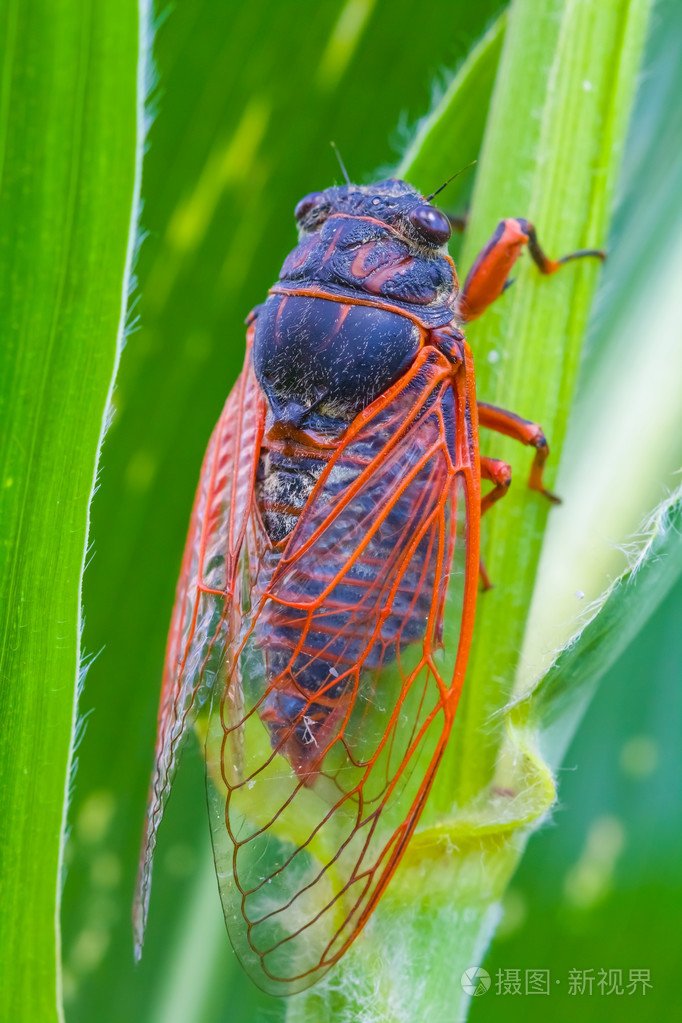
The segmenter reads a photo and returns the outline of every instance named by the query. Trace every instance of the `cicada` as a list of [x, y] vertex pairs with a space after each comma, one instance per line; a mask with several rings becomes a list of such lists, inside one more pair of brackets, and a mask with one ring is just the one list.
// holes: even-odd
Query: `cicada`
[[[135, 910], [136, 943], [141, 947], [149, 900], [152, 855], [183, 736], [195, 723], [204, 743], [215, 864], [227, 928], [235, 951], [256, 984], [275, 995], [289, 994], [311, 985], [336, 963], [360, 933], [393, 875], [420, 817], [450, 733], [465, 675], [479, 587], [479, 531], [481, 516], [508, 490], [510, 466], [479, 453], [479, 429], [498, 431], [535, 448], [529, 486], [542, 493], [548, 445], [540, 426], [476, 399], [473, 360], [461, 329], [503, 292], [511, 268], [525, 245], [542, 273], [551, 274], [569, 259], [602, 253], [581, 250], [554, 262], [546, 257], [528, 220], [502, 220], [461, 286], [447, 248], [450, 219], [408, 183], [390, 178], [370, 186], [341, 185], [305, 196], [295, 209], [299, 237], [266, 301], [248, 316], [245, 363], [210, 439], [194, 504], [168, 640], [156, 748]], [[493, 483], [482, 499], [481, 481]]]

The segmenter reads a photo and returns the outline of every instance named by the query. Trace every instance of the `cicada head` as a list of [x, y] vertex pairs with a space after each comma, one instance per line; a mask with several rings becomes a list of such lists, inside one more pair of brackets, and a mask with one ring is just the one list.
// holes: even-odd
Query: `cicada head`
[[458, 288], [454, 265], [446, 250], [451, 231], [449, 219], [412, 186], [398, 179], [387, 179], [370, 186], [344, 185], [308, 194], [298, 204], [295, 212], [299, 234], [299, 244], [285, 260], [280, 276], [280, 284], [345, 292], [348, 296], [405, 307], [406, 312], [429, 328], [450, 322]]
[[300, 200], [294, 211], [300, 238], [318, 230], [330, 216], [370, 219], [385, 225], [417, 249], [438, 250], [446, 246], [451, 234], [450, 221], [444, 213], [435, 207], [415, 189], [407, 183], [398, 179], [387, 179], [370, 186], [344, 185], [310, 193]]

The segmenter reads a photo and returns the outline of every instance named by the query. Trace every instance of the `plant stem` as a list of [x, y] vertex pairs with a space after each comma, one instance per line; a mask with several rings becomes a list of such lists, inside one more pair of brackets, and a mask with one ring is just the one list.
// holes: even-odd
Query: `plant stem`
[[[605, 0], [597, 5], [586, 0], [516, 0], [512, 7], [481, 158], [462, 262], [466, 270], [502, 216], [526, 216], [535, 224], [542, 245], [553, 258], [578, 248], [597, 248], [605, 244], [612, 201], [646, 30], [650, 0]], [[450, 748], [450, 762], [442, 767], [435, 801], [443, 809], [452, 798], [453, 784], [460, 806], [473, 798], [491, 781], [501, 736], [494, 717], [511, 693], [550, 505], [524, 487], [529, 457], [510, 440], [484, 434], [481, 451], [513, 463], [516, 482], [506, 500], [484, 519], [482, 553], [495, 588], [479, 598], [478, 619], [468, 676]], [[599, 272], [596, 259], [569, 264], [555, 278], [543, 278], [527, 258], [513, 275], [517, 282], [468, 333], [477, 361], [479, 397], [541, 423], [551, 446], [548, 480], [550, 490], [556, 472], [574, 391], [583, 337]]]

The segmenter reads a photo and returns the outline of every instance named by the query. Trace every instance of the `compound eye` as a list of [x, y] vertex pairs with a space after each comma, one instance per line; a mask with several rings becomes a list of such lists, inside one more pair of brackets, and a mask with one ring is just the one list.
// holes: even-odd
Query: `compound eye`
[[313, 209], [317, 206], [322, 206], [325, 202], [325, 197], [323, 192], [314, 192], [307, 195], [299, 201], [295, 209], [295, 217], [297, 221], [301, 220]]
[[419, 205], [409, 213], [409, 220], [423, 238], [431, 244], [439, 246], [447, 242], [451, 234], [451, 226], [447, 217], [440, 211], [429, 205]]

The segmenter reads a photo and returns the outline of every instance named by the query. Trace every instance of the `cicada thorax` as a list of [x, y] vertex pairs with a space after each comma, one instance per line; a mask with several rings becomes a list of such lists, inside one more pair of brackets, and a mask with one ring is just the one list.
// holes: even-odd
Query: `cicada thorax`
[[[423, 210], [417, 193], [400, 181], [387, 181], [377, 186], [381, 194], [372, 196], [370, 189], [334, 188], [334, 211], [319, 223], [314, 207], [308, 215], [310, 231], [303, 230], [301, 241], [285, 260], [278, 282], [256, 316], [253, 356], [256, 375], [269, 403], [268, 428], [258, 475], [257, 494], [264, 523], [271, 540], [277, 543], [290, 533], [325, 463], [324, 449], [334, 447], [355, 417], [404, 373], [428, 339], [430, 330], [451, 322], [458, 284], [452, 260], [439, 246], [421, 244], [396, 230], [395, 222], [405, 224], [409, 210]], [[279, 448], [268, 443], [268, 438], [281, 442]]]
[[453, 264], [449, 257], [438, 250], [426, 250], [396, 235], [390, 227], [370, 217], [353, 217], [343, 214], [336, 214], [329, 217], [316, 233], [304, 237], [286, 259], [280, 277], [280, 285], [304, 287], [306, 283], [327, 290], [330, 294], [350, 288], [357, 298], [393, 302], [427, 323], [437, 325], [452, 319], [452, 305], [457, 284]]
[[[427, 341], [431, 327], [450, 321], [454, 284], [452, 263], [440, 253], [425, 254], [373, 219], [343, 215], [331, 217], [287, 258], [278, 284], [256, 315], [253, 367], [269, 404], [255, 487], [258, 515], [273, 550], [282, 553], [316, 487], [318, 503], [333, 505], [342, 493], [349, 492], [372, 458], [372, 450], [336, 464], [319, 489], [319, 480], [351, 423], [405, 373]], [[286, 604], [269, 598], [259, 613], [251, 641], [261, 651], [265, 694], [257, 712], [269, 730], [272, 746], [287, 758], [298, 774], [313, 776], [371, 673], [395, 659], [399, 645], [422, 640], [433, 594], [433, 565], [426, 542], [415, 552], [378, 630], [377, 617], [381, 594], [410, 535], [409, 524], [421, 522], [428, 499], [428, 476], [392, 505], [380, 530], [372, 532], [373, 502], [372, 489], [365, 489], [353, 512], [368, 528], [367, 544], [351, 566], [343, 564], [343, 545], [328, 537], [329, 558], [299, 565]], [[371, 447], [378, 452], [389, 440], [395, 408], [374, 426]]]

